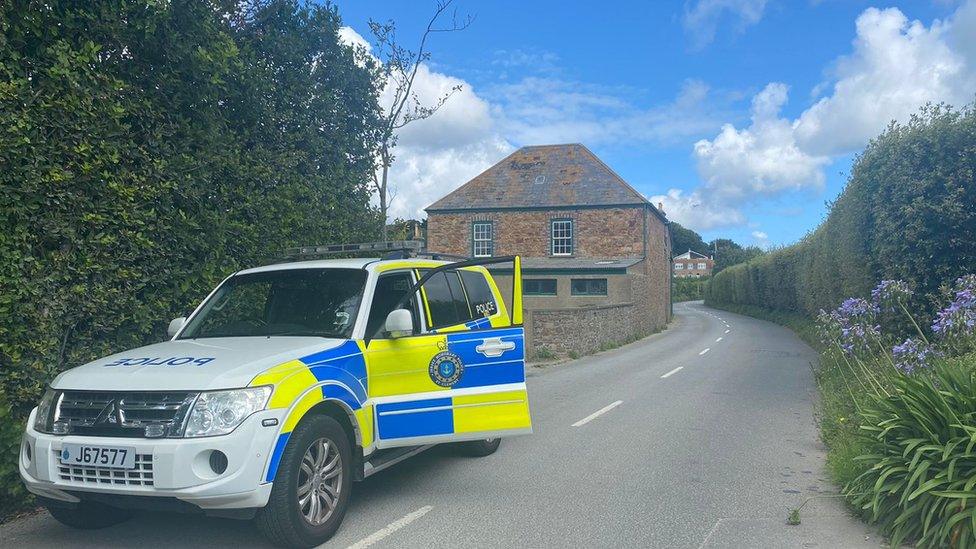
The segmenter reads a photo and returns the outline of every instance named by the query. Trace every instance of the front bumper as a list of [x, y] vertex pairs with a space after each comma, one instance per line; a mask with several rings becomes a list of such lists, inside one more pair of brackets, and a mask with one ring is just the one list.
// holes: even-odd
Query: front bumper
[[[264, 482], [266, 469], [280, 427], [263, 427], [260, 422], [271, 417], [283, 423], [285, 413], [284, 409], [266, 410], [252, 415], [233, 432], [227, 435], [203, 438], [159, 439], [80, 436], [59, 436], [40, 433], [33, 429], [36, 408], [29, 417], [18, 459], [20, 474], [28, 490], [41, 497], [72, 503], [79, 502], [78, 492], [175, 498], [207, 510], [260, 508], [267, 504], [272, 484]], [[136, 470], [121, 472], [92, 467], [69, 467], [61, 465], [58, 457], [63, 443], [71, 443], [136, 448], [137, 465]], [[227, 468], [222, 474], [217, 474], [209, 467], [210, 453], [217, 449], [227, 455]]]

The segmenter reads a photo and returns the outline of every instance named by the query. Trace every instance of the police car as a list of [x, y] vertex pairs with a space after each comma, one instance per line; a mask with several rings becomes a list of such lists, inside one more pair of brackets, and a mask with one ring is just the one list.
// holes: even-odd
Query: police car
[[[393, 259], [332, 259], [297, 261], [239, 271], [226, 279], [187, 317], [171, 321], [169, 341], [121, 352], [61, 373], [52, 383], [29, 418], [18, 465], [25, 484], [61, 523], [78, 528], [102, 528], [129, 518], [132, 509], [174, 509], [237, 518], [253, 518], [270, 540], [282, 546], [314, 546], [330, 538], [341, 525], [355, 482], [438, 443], [456, 443], [471, 455], [491, 455], [502, 437], [532, 432], [524, 370], [520, 264], [518, 256], [449, 262], [401, 252]], [[507, 261], [513, 265], [511, 313], [485, 265]], [[398, 242], [302, 249], [306, 253], [391, 248]]]

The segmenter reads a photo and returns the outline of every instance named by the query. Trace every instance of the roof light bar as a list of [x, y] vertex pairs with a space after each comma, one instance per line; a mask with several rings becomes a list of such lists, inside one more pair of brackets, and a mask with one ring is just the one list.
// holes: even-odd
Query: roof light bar
[[420, 240], [397, 240], [393, 241], [382, 241], [359, 243], [317, 245], [285, 249], [285, 255], [289, 257], [306, 257], [339, 254], [351, 254], [374, 251], [381, 252], [386, 252], [398, 250], [421, 251], [424, 246], [424, 242]]

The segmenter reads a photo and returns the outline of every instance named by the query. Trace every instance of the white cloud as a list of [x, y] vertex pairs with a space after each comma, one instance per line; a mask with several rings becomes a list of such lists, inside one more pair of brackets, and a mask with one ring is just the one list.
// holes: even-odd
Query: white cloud
[[773, 195], [785, 190], [822, 187], [825, 179], [821, 169], [829, 160], [824, 157], [815, 157], [802, 152], [793, 139], [793, 131], [789, 121], [779, 117], [780, 110], [787, 100], [787, 87], [780, 83], [771, 83], [752, 99], [752, 122], [749, 127], [739, 130], [729, 124], [724, 125], [719, 135], [711, 140], [700, 140], [693, 146], [698, 171], [704, 182], [704, 190], [713, 202], [741, 201], [764, 195]]
[[368, 51], [371, 50], [371, 46], [369, 42], [352, 28], [347, 26], [348, 27], [341, 27], [338, 31], [339, 38], [343, 43], [364, 48]]
[[557, 63], [561, 60], [557, 54], [546, 51], [535, 51], [519, 49], [508, 50], [500, 49], [494, 52], [491, 65], [505, 69], [514, 68], [528, 68], [537, 72], [544, 72], [553, 73], [560, 72]]
[[[688, 226], [700, 229], [745, 222], [741, 206], [788, 191], [819, 190], [825, 181], [823, 170], [835, 156], [861, 149], [892, 120], [905, 121], [926, 102], [947, 102], [958, 107], [973, 101], [976, 88], [976, 0], [970, 0], [945, 22], [937, 20], [927, 27], [919, 21], [909, 21], [899, 9], [867, 9], [858, 17], [852, 53], [835, 61], [831, 79], [813, 88], [813, 98], [827, 93], [793, 120], [782, 116], [781, 110], [789, 98], [787, 85], [771, 82], [753, 98], [749, 126], [739, 128], [727, 123], [715, 137], [698, 141], [693, 150], [702, 185], [689, 194], [701, 200], [700, 208], [719, 214], [693, 219]], [[672, 207], [682, 212], [680, 203]]]
[[666, 144], [703, 135], [719, 127], [719, 110], [725, 101], [712, 95], [706, 83], [696, 80], [687, 80], [682, 85], [673, 101], [662, 105], [645, 106], [624, 98], [631, 90], [595, 86], [553, 77], [528, 77], [514, 83], [498, 85], [485, 94], [493, 101], [495, 117], [505, 135], [520, 144], [580, 142], [594, 146], [611, 144]]
[[413, 147], [406, 141], [396, 147], [397, 159], [391, 169], [390, 180], [395, 188], [395, 196], [390, 209], [390, 218], [412, 218], [421, 219], [427, 216], [422, 210], [427, 206], [497, 162], [513, 149], [507, 141], [498, 137], [487, 136], [482, 139], [460, 146], [431, 149], [424, 147]]
[[727, 18], [732, 20], [734, 29], [739, 32], [751, 25], [758, 23], [763, 15], [767, 0], [696, 0], [693, 5], [686, 5], [683, 23], [690, 40], [693, 49], [700, 49], [706, 46], [714, 40], [719, 25]]
[[686, 195], [684, 191], [679, 189], [671, 189], [664, 195], [653, 195], [648, 199], [654, 204], [662, 203], [666, 214], [669, 219], [676, 221], [683, 226], [697, 230], [704, 230], [739, 225], [746, 222], [745, 216], [738, 210], [718, 202], [704, 199], [699, 191], [694, 191]]
[[[424, 208], [504, 157], [513, 147], [498, 131], [492, 118], [489, 103], [478, 95], [470, 84], [461, 79], [431, 70], [425, 63], [419, 67], [412, 91], [422, 105], [432, 105], [457, 86], [461, 86], [434, 115], [424, 120], [414, 121], [400, 130], [394, 151], [395, 159], [389, 174], [392, 198], [388, 218], [425, 218]], [[339, 32], [339, 37], [347, 43], [362, 46], [369, 52], [369, 43], [353, 29], [344, 26]], [[393, 103], [393, 89], [389, 87], [381, 92], [380, 103], [386, 109]]]
[[[869, 8], [856, 19], [857, 32], [851, 55], [839, 59], [834, 69], [835, 81], [829, 96], [821, 98], [794, 122], [796, 139], [801, 147], [812, 154], [840, 154], [861, 148], [869, 139], [882, 131], [892, 119], [905, 120], [922, 105], [928, 102], [945, 102], [956, 105], [968, 103], [976, 86], [973, 67], [960, 52], [954, 51], [947, 39], [953, 26], [952, 22], [935, 21], [928, 28], [919, 21], [910, 21], [897, 7], [881, 10]], [[972, 3], [964, 9], [973, 10]]]
[[757, 231], [752, 231], [751, 235], [755, 240], [757, 245], [763, 248], [768, 248], [770, 243], [769, 242], [769, 238], [766, 232], [755, 230]]
[[[476, 93], [470, 84], [458, 78], [433, 71], [425, 65], [420, 65], [412, 90], [422, 105], [433, 105], [459, 85], [461, 90], [454, 92], [443, 106], [430, 118], [411, 122], [398, 133], [398, 144], [411, 147], [431, 150], [467, 146], [491, 136], [494, 130], [493, 121], [489, 111], [489, 104]], [[394, 90], [388, 86], [381, 95], [380, 104], [384, 106], [392, 104]]]

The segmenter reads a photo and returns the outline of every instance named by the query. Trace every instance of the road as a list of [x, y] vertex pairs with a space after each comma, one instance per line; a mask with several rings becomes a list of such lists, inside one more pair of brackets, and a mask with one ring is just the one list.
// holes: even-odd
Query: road
[[[668, 330], [622, 348], [545, 369], [531, 368], [528, 381], [535, 434], [504, 440], [498, 453], [486, 458], [464, 458], [448, 447], [438, 447], [357, 484], [347, 519], [328, 547], [546, 547], [571, 545], [597, 547], [879, 547], [879, 540], [872, 530], [848, 516], [838, 498], [822, 497], [809, 501], [801, 513], [802, 525], [786, 526], [787, 512], [808, 498], [836, 493], [823, 471], [824, 455], [813, 420], [814, 384], [810, 365], [817, 355], [789, 331], [770, 323], [693, 304], [677, 304], [675, 320]], [[147, 515], [102, 531], [71, 531], [43, 512], [0, 527], [0, 546], [61, 547], [159, 546], [262, 547], [262, 539], [250, 523], [193, 516]]]

